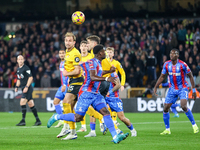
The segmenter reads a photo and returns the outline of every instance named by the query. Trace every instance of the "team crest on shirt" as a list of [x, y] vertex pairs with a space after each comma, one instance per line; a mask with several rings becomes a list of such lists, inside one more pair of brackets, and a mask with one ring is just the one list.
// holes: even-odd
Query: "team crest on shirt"
[[80, 106], [79, 111], [82, 112], [82, 107], [81, 108]]

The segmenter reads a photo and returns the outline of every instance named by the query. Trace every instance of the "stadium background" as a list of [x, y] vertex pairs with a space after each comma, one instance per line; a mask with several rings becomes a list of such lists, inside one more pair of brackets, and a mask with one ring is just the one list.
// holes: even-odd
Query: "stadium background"
[[[41, 92], [35, 98], [39, 105], [42, 100], [46, 107], [39, 107], [39, 111], [48, 111], [48, 102], [47, 97], [42, 98], [45, 94], [40, 91], [55, 91], [51, 88], [59, 87], [59, 68], [58, 49], [64, 49], [63, 38], [64, 34], [68, 31], [72, 31], [77, 37], [76, 47], [79, 48], [79, 43], [89, 35], [96, 34], [101, 38], [101, 42], [105, 47], [110, 46], [115, 48], [115, 59], [121, 63], [126, 73], [126, 79], [125, 90], [120, 93], [120, 97], [129, 103], [124, 103], [125, 111], [130, 112], [137, 112], [138, 110], [129, 111], [133, 105], [138, 105], [138, 97], [142, 97], [142, 99], [158, 101], [152, 94], [152, 89], [156, 80], [159, 76], [164, 62], [169, 59], [169, 53], [172, 48], [178, 48], [180, 51], [180, 59], [186, 62], [191, 69], [195, 78], [195, 82], [197, 89], [200, 85], [200, 35], [199, 31], [200, 9], [200, 0], [194, 0], [123, 0], [63, 0], [57, 1], [49, 0], [48, 3], [44, 0], [36, 1], [25, 0], [8, 0], [6, 1], [1, 1], [0, 10], [0, 89], [1, 104], [0, 111], [21, 111], [16, 107], [20, 97], [20, 93], [14, 93], [13, 87], [15, 86], [17, 65], [16, 60], [17, 55], [22, 54], [26, 59], [26, 64], [31, 68], [34, 79], [33, 86], [40, 89], [34, 89]], [[85, 23], [79, 26], [75, 25], [71, 22], [71, 15], [75, 10], [79, 10], [83, 11], [86, 17]], [[162, 99], [165, 95], [166, 88], [159, 87], [159, 97]], [[187, 42], [186, 36], [193, 38], [193, 42]], [[53, 100], [53, 94], [49, 98]], [[199, 109], [194, 108], [195, 113]], [[16, 99], [16, 103], [12, 104]]]

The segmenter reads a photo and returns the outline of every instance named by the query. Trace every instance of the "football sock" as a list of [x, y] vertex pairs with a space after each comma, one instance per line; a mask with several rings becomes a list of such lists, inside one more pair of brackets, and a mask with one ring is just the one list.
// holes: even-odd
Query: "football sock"
[[58, 114], [62, 114], [62, 109], [60, 105], [61, 104], [57, 104], [56, 106], [55, 104], [56, 113]]
[[195, 125], [195, 121], [192, 113], [190, 109], [188, 107], [187, 110], [185, 113], [188, 118], [192, 124], [193, 125]]
[[[75, 114], [71, 113], [67, 113], [69, 114], [58, 114], [57, 116], [57, 120], [65, 120], [69, 122], [75, 122]], [[70, 125], [69, 124], [69, 126], [70, 126]], [[71, 128], [70, 127], [70, 129], [71, 129]]]
[[117, 135], [117, 133], [114, 126], [113, 120], [112, 120], [110, 115], [106, 115], [102, 118], [104, 118], [104, 122], [106, 126], [109, 130], [113, 138], [114, 139]]
[[165, 113], [167, 112], [163, 112], [163, 118], [165, 125], [166, 129], [170, 128], [169, 121], [170, 117], [169, 112]]
[[[72, 113], [73, 111], [71, 109], [71, 105], [67, 103], [63, 103], [64, 113], [65, 114]], [[68, 121], [69, 121], [68, 123], [67, 121], [68, 125], [69, 123], [70, 129], [75, 129], [75, 123], [73, 122], [69, 122], [71, 121], [70, 120], [62, 119]], [[75, 121], [75, 118], [74, 119]]]
[[117, 112], [113, 111], [112, 110], [111, 114], [113, 121], [117, 121]]
[[32, 111], [32, 112], [34, 115], [37, 121], [39, 121], [39, 118], [37, 112], [37, 108], [36, 110], [35, 106], [34, 106], [30, 108]]
[[21, 107], [22, 111], [22, 120], [25, 121], [26, 113], [26, 105], [22, 105]]
[[81, 123], [82, 128], [85, 124], [86, 127], [86, 120], [85, 122], [86, 114], [83, 118], [83, 121], [82, 119]]
[[132, 124], [132, 122], [130, 126], [126, 126], [131, 130], [135, 129], [134, 128]]
[[103, 116], [98, 112], [91, 107], [89, 107], [87, 112], [85, 113], [88, 114], [88, 115], [93, 117], [100, 120], [99, 121], [101, 124], [102, 122], [102, 120]]
[[94, 122], [90, 122], [90, 129], [94, 131], [95, 131], [95, 129], [96, 123]]

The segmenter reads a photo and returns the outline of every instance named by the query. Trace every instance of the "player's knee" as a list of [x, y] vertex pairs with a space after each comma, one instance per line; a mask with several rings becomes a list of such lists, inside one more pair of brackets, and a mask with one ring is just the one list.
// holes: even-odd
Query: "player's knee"
[[183, 111], [187, 111], [187, 106], [185, 105], [181, 105], [181, 107]]
[[105, 107], [101, 109], [100, 112], [103, 116], [108, 115], [110, 115], [110, 111], [109, 113], [108, 109], [106, 109]]
[[75, 121], [78, 122], [82, 121], [84, 116], [78, 115], [80, 114], [75, 114]]

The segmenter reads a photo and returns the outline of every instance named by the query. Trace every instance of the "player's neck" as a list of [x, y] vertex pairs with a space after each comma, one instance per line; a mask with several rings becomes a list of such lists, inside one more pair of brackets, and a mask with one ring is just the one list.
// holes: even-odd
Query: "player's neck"
[[24, 64], [20, 65], [19, 64], [19, 68], [22, 68]]
[[102, 61], [102, 58], [101, 58], [97, 56], [96, 58], [96, 56], [93, 58], [99, 59], [97, 60]]
[[109, 58], [112, 63], [113, 59], [114, 58]]
[[85, 57], [89, 54], [85, 52], [84, 54], [84, 52], [82, 53], [81, 54], [82, 57]]
[[179, 59], [172, 61], [172, 64], [175, 65], [177, 64], [178, 60]]
[[62, 63], [64, 60], [65, 59], [61, 59]]
[[68, 53], [70, 51], [75, 47], [70, 47], [72, 48], [67, 49]]

